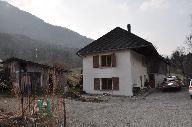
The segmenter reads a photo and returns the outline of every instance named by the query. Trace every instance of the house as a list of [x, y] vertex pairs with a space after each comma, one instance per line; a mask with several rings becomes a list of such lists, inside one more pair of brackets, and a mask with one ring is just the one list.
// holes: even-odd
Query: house
[[17, 91], [20, 90], [23, 92], [30, 92], [35, 93], [42, 89], [45, 89], [49, 91], [50, 92], [54, 91], [57, 87], [61, 87], [63, 84], [60, 83], [62, 82], [58, 82], [64, 78], [64, 72], [66, 72], [66, 70], [65, 70], [51, 66], [46, 65], [37, 63], [30, 61], [17, 58], [10, 58], [4, 61], [3, 60], [3, 65], [6, 78], [6, 80], [10, 83], [9, 85], [13, 88], [15, 92], [19, 92]]
[[[163, 61], [161, 57], [155, 48], [151, 43], [132, 33], [131, 32], [131, 27], [132, 26], [128, 25], [128, 30], [125, 30], [119, 27], [117, 27], [98, 39], [94, 41], [77, 52], [77, 55], [83, 58], [83, 90], [88, 93], [95, 94], [101, 94], [109, 92], [113, 95], [117, 95], [132, 96], [134, 87], [144, 88], [146, 80], [150, 78], [149, 73], [152, 79], [155, 87], [155, 78], [154, 74], [162, 74], [158, 72], [168, 68], [162, 68], [165, 62], [160, 63], [156, 63], [156, 60]], [[167, 75], [167, 70], [161, 75]]]

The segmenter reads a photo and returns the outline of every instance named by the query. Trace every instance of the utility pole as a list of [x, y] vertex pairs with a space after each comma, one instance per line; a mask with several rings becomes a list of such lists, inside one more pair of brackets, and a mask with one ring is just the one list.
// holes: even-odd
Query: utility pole
[[37, 63], [37, 57], [38, 57], [37, 53], [38, 49], [36, 47], [35, 50], [35, 59]]

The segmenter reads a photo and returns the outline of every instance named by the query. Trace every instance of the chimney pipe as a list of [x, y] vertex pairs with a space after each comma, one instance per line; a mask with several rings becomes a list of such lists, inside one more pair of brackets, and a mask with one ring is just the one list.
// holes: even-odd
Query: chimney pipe
[[129, 24], [128, 23], [127, 28], [128, 32], [132, 33], [131, 32], [131, 25]]

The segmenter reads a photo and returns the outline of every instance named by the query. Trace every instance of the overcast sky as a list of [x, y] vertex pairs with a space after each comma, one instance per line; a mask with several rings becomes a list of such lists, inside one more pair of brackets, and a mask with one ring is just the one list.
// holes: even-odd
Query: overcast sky
[[186, 35], [190, 33], [190, 14], [192, 14], [192, 0], [4, 0], [21, 9], [31, 13], [36, 16], [51, 24], [66, 27], [79, 33], [83, 35], [91, 38], [96, 39], [101, 36], [118, 26], [126, 29], [126, 24], [131, 24], [132, 30], [133, 33], [153, 43], [157, 47], [158, 51], [162, 54], [170, 55], [178, 46], [184, 45]]

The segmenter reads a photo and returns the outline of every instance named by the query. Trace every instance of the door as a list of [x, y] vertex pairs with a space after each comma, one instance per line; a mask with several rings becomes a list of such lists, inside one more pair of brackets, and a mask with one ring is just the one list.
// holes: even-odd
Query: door
[[143, 86], [143, 80], [141, 75], [140, 77], [141, 89]]
[[149, 84], [151, 88], [155, 88], [155, 75], [153, 74], [149, 74]]

